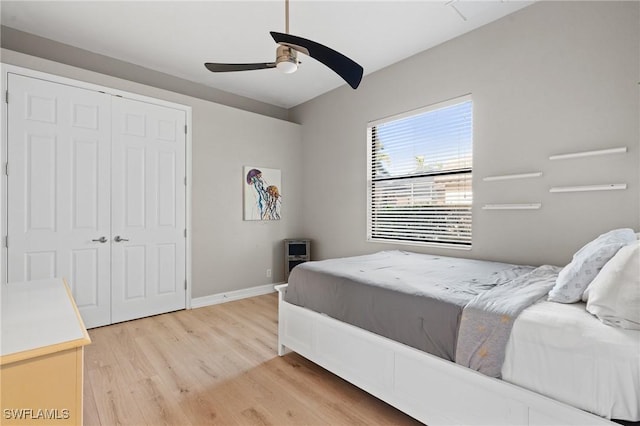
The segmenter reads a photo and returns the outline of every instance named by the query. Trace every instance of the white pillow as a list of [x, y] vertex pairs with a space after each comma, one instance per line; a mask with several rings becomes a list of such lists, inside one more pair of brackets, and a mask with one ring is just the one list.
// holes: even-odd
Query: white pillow
[[[590, 288], [593, 281], [592, 281], [585, 290], [582, 296], [581, 300], [586, 303], [588, 301], [589, 293]], [[635, 233], [637, 240], [640, 240], [640, 233]], [[595, 282], [595, 279], [594, 280]]]
[[586, 307], [587, 311], [598, 317], [603, 323], [616, 327], [640, 330], [640, 241], [637, 241], [620, 249], [616, 255], [605, 265], [589, 287], [589, 299]]
[[572, 261], [560, 271], [556, 283], [550, 292], [548, 300], [561, 303], [574, 303], [580, 301], [585, 290], [589, 284], [596, 276], [600, 270], [617, 252], [621, 248], [629, 243], [637, 241], [634, 231], [629, 228], [623, 228], [610, 231], [601, 235], [587, 244], [574, 254]]

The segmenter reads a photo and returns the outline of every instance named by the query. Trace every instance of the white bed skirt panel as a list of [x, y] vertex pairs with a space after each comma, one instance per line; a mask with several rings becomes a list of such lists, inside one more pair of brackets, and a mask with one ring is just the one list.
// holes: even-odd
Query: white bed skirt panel
[[614, 425], [610, 421], [500, 380], [488, 377], [477, 372], [329, 317], [283, 301], [286, 285], [276, 286], [279, 293], [279, 355], [283, 355], [288, 349], [294, 351], [413, 417], [431, 426], [442, 425], [561, 425]]

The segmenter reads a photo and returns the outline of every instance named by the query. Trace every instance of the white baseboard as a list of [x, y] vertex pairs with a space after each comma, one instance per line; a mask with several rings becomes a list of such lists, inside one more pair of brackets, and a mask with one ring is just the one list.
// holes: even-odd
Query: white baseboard
[[275, 292], [274, 286], [283, 283], [273, 283], [244, 289], [221, 293], [191, 299], [191, 309], [218, 304], [266, 294]]

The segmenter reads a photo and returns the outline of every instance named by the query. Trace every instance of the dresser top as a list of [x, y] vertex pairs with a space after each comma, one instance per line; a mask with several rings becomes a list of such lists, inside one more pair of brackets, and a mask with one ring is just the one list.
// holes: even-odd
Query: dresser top
[[0, 311], [0, 364], [17, 361], [88, 344], [90, 339], [66, 283], [60, 279], [49, 279], [32, 281], [7, 283], [3, 285], [0, 295], [1, 306]]

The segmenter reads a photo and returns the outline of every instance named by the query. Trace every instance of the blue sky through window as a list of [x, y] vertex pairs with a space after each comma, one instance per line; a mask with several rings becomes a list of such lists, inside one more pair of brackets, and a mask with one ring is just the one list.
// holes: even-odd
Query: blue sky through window
[[392, 177], [432, 171], [443, 171], [462, 168], [471, 167], [472, 153], [472, 101], [466, 101], [461, 103], [411, 116], [376, 126], [377, 135], [382, 148], [377, 154], [384, 170], [378, 170], [379, 174]]

